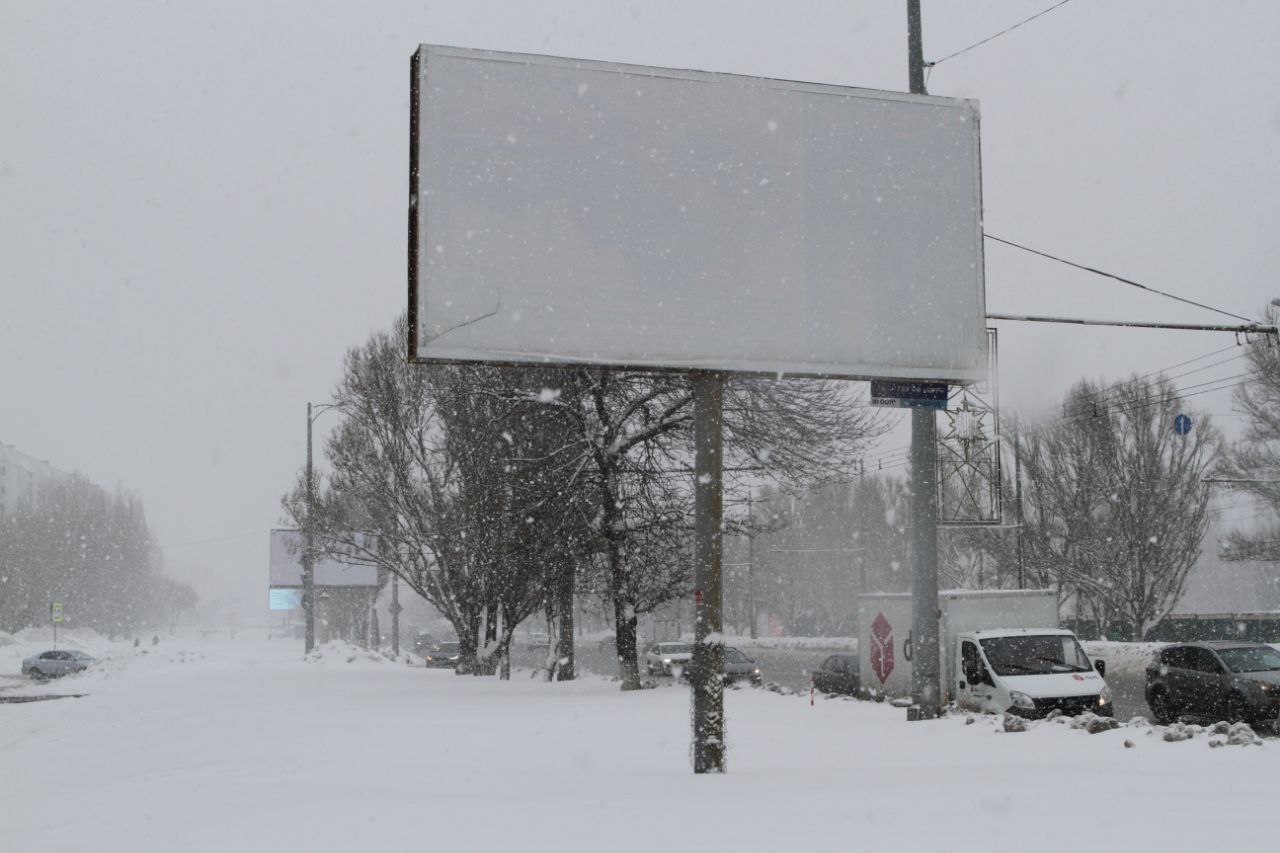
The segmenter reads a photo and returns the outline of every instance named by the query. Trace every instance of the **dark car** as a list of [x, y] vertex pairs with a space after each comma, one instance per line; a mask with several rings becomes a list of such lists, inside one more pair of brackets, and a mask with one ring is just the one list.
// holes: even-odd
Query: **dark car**
[[857, 695], [860, 685], [858, 656], [850, 654], [835, 654], [827, 657], [818, 668], [811, 673], [811, 683], [815, 689], [827, 693]]
[[433, 636], [429, 633], [422, 632], [415, 635], [413, 642], [413, 651], [419, 655], [424, 655], [437, 645]]
[[745, 680], [758, 687], [762, 682], [762, 675], [755, 662], [738, 649], [726, 646], [723, 650], [723, 678], [726, 683], [731, 683]]
[[437, 644], [424, 655], [425, 665], [429, 668], [456, 668], [460, 660], [460, 644], [456, 642], [446, 642]]
[[1253, 725], [1274, 723], [1280, 714], [1280, 653], [1270, 646], [1256, 643], [1224, 641], [1172, 644], [1158, 651], [1147, 667], [1146, 699], [1156, 723], [1167, 724], [1183, 714], [1235, 722], [1245, 721]]
[[23, 660], [21, 668], [22, 673], [38, 679], [53, 678], [84, 671], [95, 659], [82, 651], [49, 650]]

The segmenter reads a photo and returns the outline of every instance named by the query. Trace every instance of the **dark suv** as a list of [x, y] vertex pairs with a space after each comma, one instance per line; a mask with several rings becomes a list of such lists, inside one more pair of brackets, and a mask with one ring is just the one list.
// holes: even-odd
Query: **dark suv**
[[1170, 645], [1158, 651], [1147, 667], [1146, 699], [1156, 723], [1165, 724], [1174, 721], [1179, 715], [1208, 716], [1215, 720], [1245, 721], [1251, 724], [1274, 723], [1280, 714], [1280, 652], [1268, 645], [1227, 641], [1208, 641]]

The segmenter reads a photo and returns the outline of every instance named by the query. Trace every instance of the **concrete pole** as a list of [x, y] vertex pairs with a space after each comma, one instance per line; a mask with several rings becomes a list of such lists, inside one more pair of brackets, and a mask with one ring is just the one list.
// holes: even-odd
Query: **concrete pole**
[[909, 91], [914, 94], [926, 94], [925, 79], [925, 64], [923, 56], [922, 27], [921, 9], [919, 0], [907, 0], [908, 35], [909, 77]]
[[722, 626], [722, 429], [723, 376], [717, 373], [698, 372], [693, 374], [695, 446], [695, 543], [694, 579], [695, 599], [695, 642], [690, 674], [693, 697], [693, 749], [695, 774], [724, 772], [725, 745], [722, 670], [723, 642], [720, 638]]
[[753, 491], [749, 489], [747, 500], [748, 504], [748, 544], [749, 548], [748, 561], [748, 598], [750, 627], [749, 634], [752, 639], [757, 639], [757, 620], [754, 577], [754, 556], [755, 552], [754, 543], [755, 532], [753, 526]]
[[936, 424], [934, 410], [915, 408], [912, 412], [911, 464], [913, 581], [912, 672], [912, 694], [913, 706], [908, 719], [931, 719], [937, 716], [941, 702], [940, 681], [938, 585], [937, 576], [937, 529]]
[[[913, 409], [912, 414], [912, 430], [910, 452], [912, 477], [913, 553], [912, 704], [908, 719], [932, 719], [938, 715], [942, 697], [940, 686], [938, 584], [937, 579], [936, 426], [935, 413], [929, 409]], [[920, 0], [907, 0], [910, 92], [914, 94], [926, 94]]]
[[312, 404], [308, 401], [307, 410], [305, 492], [306, 513], [303, 530], [303, 607], [305, 618], [305, 635], [304, 650], [309, 654], [315, 646], [315, 604], [313, 522], [312, 520], [313, 506], [312, 417]]

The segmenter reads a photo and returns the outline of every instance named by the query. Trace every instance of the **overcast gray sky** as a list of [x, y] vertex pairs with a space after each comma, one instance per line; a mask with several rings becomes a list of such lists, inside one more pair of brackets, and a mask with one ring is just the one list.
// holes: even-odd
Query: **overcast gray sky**
[[[421, 42], [699, 69], [887, 89], [906, 89], [905, 0], [428, 2], [0, 2], [0, 441], [110, 487], [119, 484], [140, 493], [173, 573], [250, 611], [265, 603], [267, 530], [279, 521], [279, 499], [304, 457], [305, 402], [325, 400], [338, 375], [342, 355], [404, 307], [409, 56]], [[1279, 291], [1280, 94], [1274, 70], [1280, 3], [1173, 0], [1076, 0], [933, 69], [929, 92], [980, 101], [986, 231], [1253, 318]], [[1229, 335], [1000, 324], [1002, 405], [1043, 416], [1077, 378], [1149, 372], [1233, 344]], [[1186, 322], [1230, 321], [988, 242], [987, 299], [989, 311]], [[1054, 0], [923, 2], [925, 57], [938, 60], [1052, 5]], [[1228, 391], [1190, 399], [1202, 410], [1230, 416]], [[1241, 372], [1235, 361], [1180, 380], [1187, 385]]]

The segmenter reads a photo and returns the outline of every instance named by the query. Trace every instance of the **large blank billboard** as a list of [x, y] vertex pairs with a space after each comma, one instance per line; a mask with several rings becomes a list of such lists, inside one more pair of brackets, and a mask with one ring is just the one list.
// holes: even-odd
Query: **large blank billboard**
[[412, 62], [410, 245], [410, 356], [416, 360], [607, 365], [862, 378], [892, 377], [967, 382], [983, 379], [986, 367], [978, 106], [972, 101], [748, 77], [423, 45]]
[[[302, 587], [302, 552], [303, 541], [301, 532], [294, 530], [272, 530], [270, 537], [269, 566], [269, 586], [273, 588]], [[327, 587], [352, 586], [374, 586], [378, 583], [376, 567], [343, 563], [330, 557], [322, 555], [316, 558], [313, 568], [315, 585]]]

